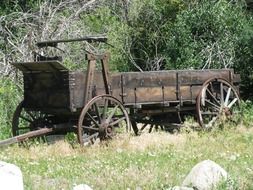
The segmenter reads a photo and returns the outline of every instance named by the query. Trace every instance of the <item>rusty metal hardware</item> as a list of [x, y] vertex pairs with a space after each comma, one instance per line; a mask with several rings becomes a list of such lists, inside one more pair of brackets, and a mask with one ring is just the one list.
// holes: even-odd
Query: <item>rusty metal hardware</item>
[[57, 47], [58, 43], [76, 42], [81, 41], [86, 41], [90, 43], [93, 42], [107, 42], [107, 37], [104, 35], [100, 36], [87, 36], [80, 38], [71, 39], [57, 40], [45, 41], [41, 42], [37, 42], [37, 46], [41, 48], [44, 47], [50, 46], [53, 47]]

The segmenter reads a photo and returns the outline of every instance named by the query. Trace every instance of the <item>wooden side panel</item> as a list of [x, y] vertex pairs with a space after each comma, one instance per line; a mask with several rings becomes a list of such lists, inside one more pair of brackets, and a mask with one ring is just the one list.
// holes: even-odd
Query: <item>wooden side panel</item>
[[[26, 107], [40, 109], [56, 109], [60, 108], [67, 109], [71, 111], [75, 111], [76, 109], [83, 108], [84, 104], [84, 100], [86, 80], [86, 73], [79, 71], [73, 72], [62, 72], [54, 73], [50, 72], [30, 73], [24, 74], [24, 91], [25, 103]], [[105, 94], [105, 90], [104, 86], [103, 79], [101, 72], [95, 72], [94, 81], [93, 85], [91, 88], [92, 97], [93, 96]]]
[[62, 72], [58, 73], [34, 73], [24, 74], [24, 95], [25, 107], [30, 108], [38, 109], [55, 108], [69, 108], [69, 95], [70, 97], [69, 91], [68, 76], [68, 72]]
[[192, 101], [196, 100], [196, 98], [198, 95], [201, 89], [201, 86], [203, 85], [191, 85], [187, 86], [180, 86], [179, 88], [180, 90], [179, 99], [183, 101], [186, 100]]
[[[174, 70], [166, 71], [142, 72], [134, 72], [122, 73], [120, 78], [118, 73], [117, 77], [112, 76], [112, 85], [114, 93], [119, 94], [119, 93], [123, 94], [123, 102], [126, 104], [156, 103], [160, 103], [170, 101], [195, 101], [198, 94], [204, 82], [211, 78], [222, 78], [229, 81], [229, 82], [233, 82], [234, 74], [233, 70], [218, 69], [216, 70]], [[121, 84], [121, 92], [120, 89], [119, 84]], [[115, 81], [121, 81], [116, 83]]]
[[178, 72], [179, 82], [180, 85], [201, 85], [207, 80], [211, 78], [217, 77], [218, 78], [223, 78], [231, 82], [231, 79], [230, 72], [232, 72], [232, 70], [218, 69], [216, 70], [180, 70], [176, 72]]
[[164, 93], [165, 101], [173, 101], [177, 100], [177, 92], [176, 85], [172, 85], [174, 86], [165, 86], [164, 89]]
[[[71, 99], [72, 107], [75, 108], [83, 108], [84, 106], [84, 99], [86, 80], [86, 73], [79, 71], [75, 71], [77, 72], [71, 72], [70, 77], [70, 83]], [[93, 84], [91, 88], [91, 93], [92, 97], [96, 96], [97, 95], [105, 94], [105, 90], [103, 80], [102, 73], [96, 71], [94, 74], [94, 79]]]
[[176, 96], [176, 73], [174, 72], [166, 72], [160, 71], [162, 72], [142, 72], [144, 73], [136, 72], [122, 73], [122, 89], [124, 96], [123, 100], [126, 104], [153, 103], [157, 102], [158, 103], [165, 101], [168, 101], [173, 100]]
[[72, 72], [71, 71], [69, 79], [70, 78], [69, 82], [70, 86], [70, 104], [72, 109], [78, 108], [82, 108], [84, 104], [84, 99], [85, 91], [84, 93], [85, 87], [86, 76], [84, 73], [80, 72]]
[[110, 88], [112, 96], [113, 96], [119, 100], [123, 102], [124, 93], [123, 95], [122, 92], [122, 79], [121, 81], [122, 76], [121, 73], [114, 73], [116, 74], [111, 74], [110, 81]]
[[[106, 94], [106, 90], [104, 84], [102, 73], [103, 72], [97, 71], [95, 72], [94, 83], [94, 88], [95, 92], [93, 92], [93, 96], [95, 95], [99, 95]], [[110, 76], [108, 80], [109, 82], [110, 85]]]
[[194, 101], [198, 95], [204, 82], [211, 78], [222, 78], [230, 82], [232, 82], [233, 78], [233, 70], [218, 69], [216, 70], [189, 70], [177, 71], [178, 73], [179, 96], [180, 101], [182, 101], [189, 100]]

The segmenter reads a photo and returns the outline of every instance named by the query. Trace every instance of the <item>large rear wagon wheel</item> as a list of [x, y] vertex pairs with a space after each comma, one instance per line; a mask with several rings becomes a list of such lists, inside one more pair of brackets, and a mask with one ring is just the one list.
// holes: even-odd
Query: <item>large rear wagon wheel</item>
[[12, 121], [12, 135], [15, 136], [23, 134], [27, 132], [35, 130], [41, 128], [43, 128], [50, 125], [49, 121], [47, 119], [47, 115], [42, 113], [39, 111], [32, 111], [24, 108], [24, 101], [21, 101], [19, 105], [17, 107], [14, 113]]
[[126, 110], [119, 100], [109, 95], [101, 95], [95, 97], [88, 102], [83, 109], [80, 115], [78, 123], [78, 140], [81, 145], [85, 143], [93, 143], [95, 139], [99, 138], [101, 140], [111, 139], [118, 133], [130, 132], [130, 122], [128, 114]]
[[204, 83], [197, 98], [196, 107], [198, 121], [201, 127], [207, 128], [211, 128], [215, 123], [216, 122], [221, 119], [224, 120], [231, 118], [235, 111], [239, 106], [240, 102], [240, 99], [237, 91], [232, 84], [225, 80], [220, 78], [214, 78], [209, 80]]

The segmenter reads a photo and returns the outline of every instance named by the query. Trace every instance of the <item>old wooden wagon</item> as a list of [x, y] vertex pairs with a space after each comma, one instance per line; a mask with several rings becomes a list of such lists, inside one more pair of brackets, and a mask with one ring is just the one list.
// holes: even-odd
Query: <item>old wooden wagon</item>
[[[209, 70], [179, 70], [140, 72], [109, 73], [108, 66], [108, 54], [99, 55], [91, 54], [86, 54], [86, 59], [88, 62], [87, 71], [83, 72], [79, 71], [69, 71], [61, 62], [60, 57], [46, 57], [36, 54], [34, 62], [13, 63], [12, 65], [23, 72], [24, 88], [24, 100], [18, 105], [13, 117], [12, 130], [14, 138], [8, 140], [4, 143], [18, 142], [29, 137], [50, 134], [65, 134], [69, 132], [75, 132], [78, 137], [78, 141], [82, 144], [87, 141], [92, 141], [97, 138], [104, 139], [112, 138], [118, 132], [128, 131], [132, 128], [137, 135], [143, 130], [148, 129], [149, 133], [154, 128], [161, 127], [170, 130], [170, 123], [180, 123], [185, 115], [191, 115], [197, 118], [199, 124], [204, 128], [210, 128], [216, 120], [221, 117], [230, 117], [233, 112], [233, 108], [239, 104], [239, 88], [240, 77], [231, 69]], [[106, 41], [106, 38], [96, 37], [86, 37], [82, 39], [50, 41], [37, 43], [40, 48], [48, 46], [57, 47], [57, 43], [84, 40], [91, 41]], [[101, 64], [101, 70], [95, 68], [99, 61]]]

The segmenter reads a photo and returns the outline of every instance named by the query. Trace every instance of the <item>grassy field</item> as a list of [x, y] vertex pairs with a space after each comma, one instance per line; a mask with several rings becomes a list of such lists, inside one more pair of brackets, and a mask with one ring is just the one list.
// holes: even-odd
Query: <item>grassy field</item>
[[135, 189], [139, 187], [143, 189], [165, 189], [172, 186], [180, 185], [185, 177], [194, 165], [203, 160], [209, 159], [214, 161], [221, 165], [230, 175], [235, 182], [234, 186], [238, 189], [253, 189], [253, 128], [247, 128], [238, 126], [237, 128], [227, 128], [210, 132], [201, 132], [185, 131], [179, 134], [174, 135], [167, 133], [161, 133], [143, 134], [137, 137], [124, 135], [117, 138], [112, 141], [97, 145], [82, 148], [78, 147], [73, 148], [68, 142], [60, 141], [52, 145], [45, 145], [41, 144], [23, 148], [16, 145], [1, 149], [0, 156], [0, 160], [15, 164], [21, 168], [24, 177], [25, 189], [72, 189], [75, 184], [85, 183], [91, 186], [94, 190], [101, 189]]

